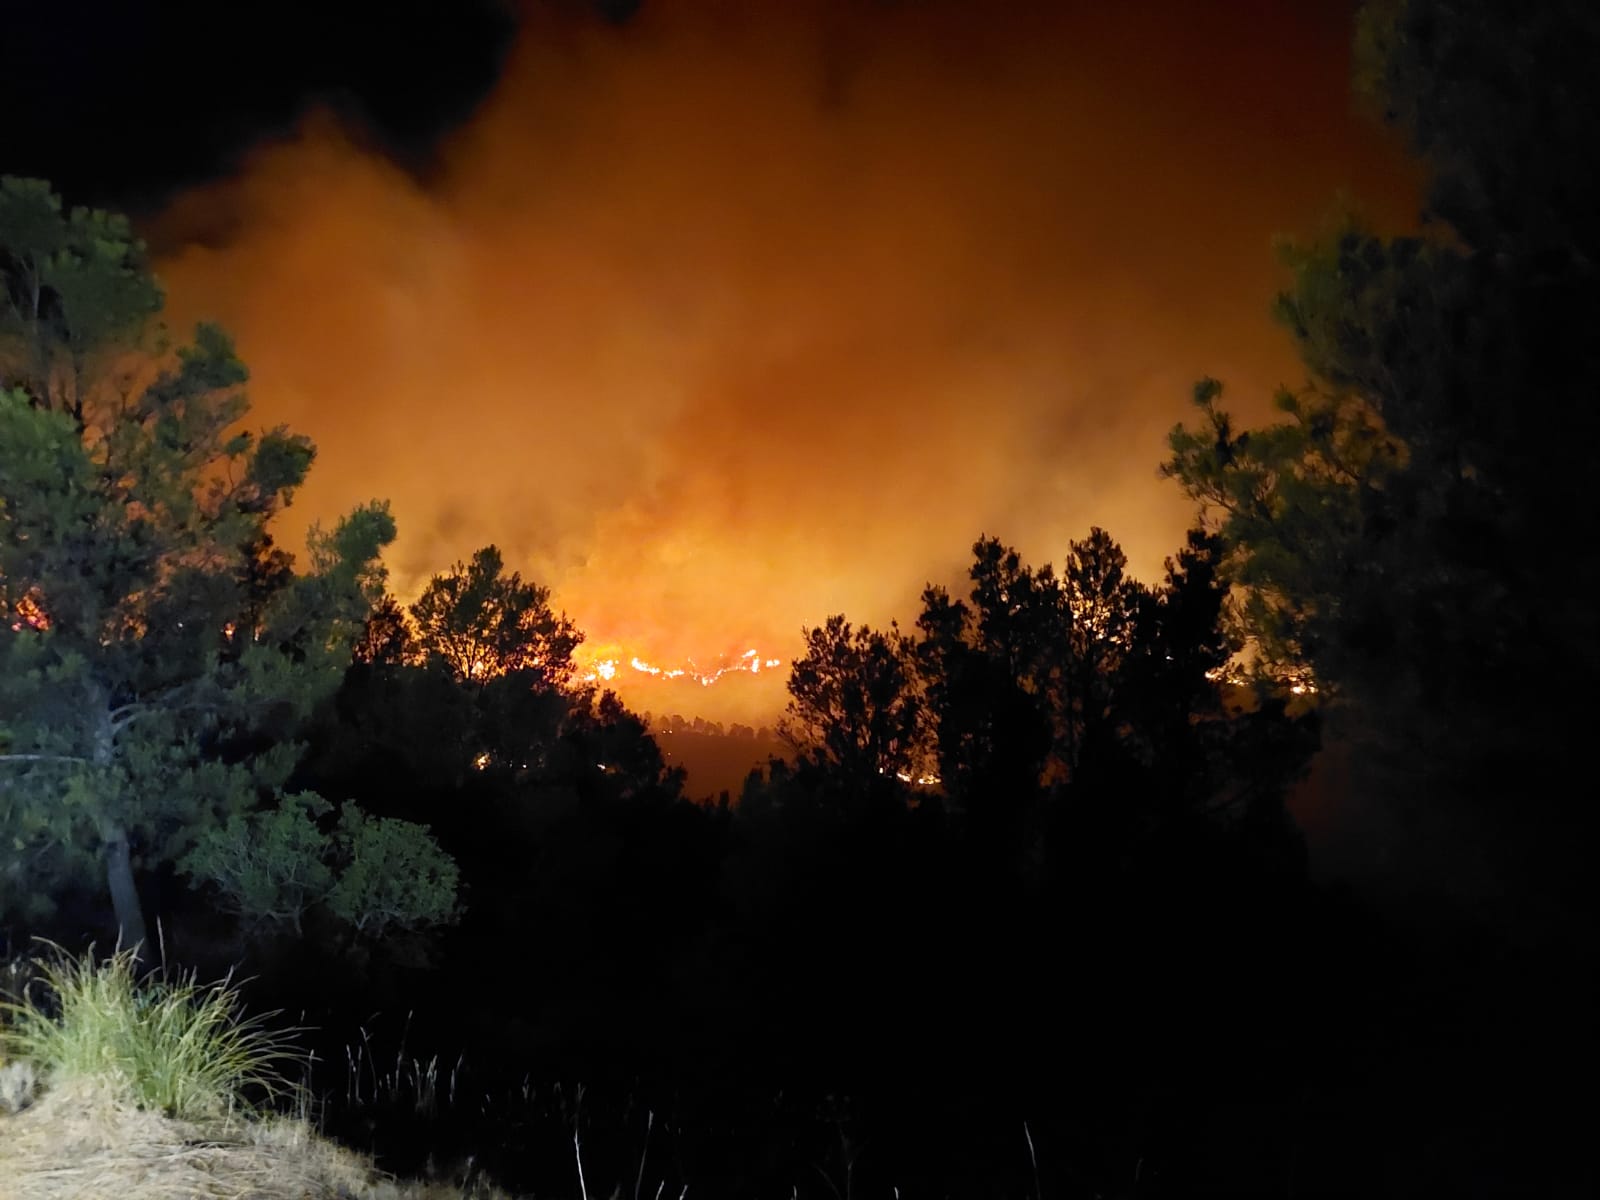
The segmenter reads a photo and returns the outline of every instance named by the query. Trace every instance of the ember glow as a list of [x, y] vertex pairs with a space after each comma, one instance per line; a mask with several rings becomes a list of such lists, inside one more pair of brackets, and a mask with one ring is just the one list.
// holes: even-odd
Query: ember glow
[[34, 595], [24, 595], [17, 600], [14, 607], [16, 618], [11, 625], [12, 630], [18, 632], [27, 629], [37, 632], [42, 632], [50, 628], [50, 620], [48, 615], [39, 604]]
[[1346, 110], [1346, 25], [1315, 4], [865, 4], [811, 0], [753, 6], [656, 0], [620, 26], [588, 21], [577, 6], [533, 6], [493, 96], [443, 144], [424, 178], [405, 173], [325, 113], [245, 158], [236, 178], [183, 195], [151, 228], [176, 316], [220, 318], [251, 365], [256, 416], [310, 433], [321, 459], [293, 509], [296, 522], [328, 518], [372, 496], [391, 498], [402, 531], [390, 564], [397, 592], [414, 594], [430, 574], [492, 541], [588, 633], [584, 669], [643, 708], [666, 681], [699, 683], [699, 712], [716, 719], [767, 719], [783, 706], [782, 664], [799, 649], [801, 629], [839, 611], [876, 626], [911, 614], [924, 581], [957, 582], [978, 534], [997, 534], [1034, 561], [1056, 560], [1095, 523], [1127, 548], [1132, 573], [1152, 580], [1181, 538], [1189, 505], [1155, 477], [1167, 428], [1186, 415], [1190, 383], [1202, 373], [1227, 378], [1242, 419], [1298, 368], [1264, 314], [1276, 281], [1271, 235], [1314, 226], [1340, 187], [1409, 210], [1397, 152]]

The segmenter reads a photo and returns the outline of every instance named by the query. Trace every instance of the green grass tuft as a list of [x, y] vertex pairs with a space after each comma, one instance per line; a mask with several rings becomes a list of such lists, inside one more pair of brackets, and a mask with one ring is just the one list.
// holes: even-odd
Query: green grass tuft
[[134, 957], [127, 950], [97, 961], [92, 949], [79, 959], [57, 948], [55, 955], [38, 963], [39, 978], [15, 1001], [0, 1002], [0, 1055], [30, 1060], [51, 1084], [91, 1078], [122, 1090], [135, 1105], [182, 1119], [196, 1120], [250, 1107], [252, 1099], [268, 1099], [290, 1090], [281, 1071], [299, 1057], [283, 1034], [272, 1033], [261, 1018], [241, 1017], [238, 988], [229, 979], [203, 986], [194, 975], [136, 977]]

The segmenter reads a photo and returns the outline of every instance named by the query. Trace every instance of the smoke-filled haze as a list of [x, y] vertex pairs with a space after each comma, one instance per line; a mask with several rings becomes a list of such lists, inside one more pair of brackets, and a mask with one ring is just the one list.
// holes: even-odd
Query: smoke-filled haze
[[[154, 226], [174, 311], [227, 324], [252, 368], [255, 417], [312, 434], [321, 452], [287, 533], [374, 496], [392, 499], [402, 532], [390, 561], [399, 594], [490, 540], [525, 574], [545, 583], [598, 647], [659, 662], [796, 651], [801, 627], [839, 611], [872, 623], [911, 616], [923, 582], [958, 579], [976, 535], [992, 532], [1043, 562], [1098, 523], [1120, 537], [1139, 576], [1155, 578], [1191, 515], [1177, 489], [1156, 479], [1166, 430], [1185, 416], [1193, 379], [1218, 374], [1241, 410], [1258, 413], [1271, 386], [1298, 373], [1267, 312], [1276, 279], [1272, 235], [1313, 229], [1343, 188], [1381, 216], [1406, 209], [1400, 155], [1350, 112], [1343, 5], [1231, 0], [1203, 4], [699, 3], [652, 3], [621, 26], [542, 8], [527, 18], [496, 89], [421, 181], [362, 147], [366, 134], [312, 112], [294, 137], [255, 149], [235, 179], [182, 196]], [[759, 719], [781, 708], [781, 672], [668, 698], [640, 676], [623, 693], [637, 707]]]

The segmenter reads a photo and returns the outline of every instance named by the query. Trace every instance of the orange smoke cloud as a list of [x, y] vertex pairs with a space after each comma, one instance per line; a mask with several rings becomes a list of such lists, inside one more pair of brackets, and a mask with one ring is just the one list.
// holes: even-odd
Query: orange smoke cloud
[[[980, 531], [1014, 542], [1036, 561], [1056, 558], [1093, 523], [1109, 527], [1147, 578], [1179, 541], [1189, 508], [1156, 474], [1166, 429], [1183, 416], [1192, 379], [1220, 374], [1244, 404], [1297, 371], [1264, 313], [1275, 282], [1270, 235], [1312, 225], [1340, 186], [1401, 212], [1409, 189], [1392, 150], [1348, 115], [1339, 5], [1231, 3], [1198, 5], [653, 3], [620, 29], [539, 8], [528, 18], [496, 91], [421, 182], [361, 146], [361, 136], [314, 115], [292, 139], [256, 149], [235, 179], [182, 197], [158, 223], [163, 275], [180, 316], [214, 315], [234, 331], [253, 370], [256, 416], [312, 434], [321, 458], [294, 512], [324, 519], [372, 495], [392, 498], [402, 531], [391, 563], [400, 592], [492, 540], [621, 662], [792, 654], [801, 628], [837, 611], [874, 623], [909, 614], [924, 580], [957, 577]], [[782, 671], [741, 687], [739, 704], [776, 709]]]

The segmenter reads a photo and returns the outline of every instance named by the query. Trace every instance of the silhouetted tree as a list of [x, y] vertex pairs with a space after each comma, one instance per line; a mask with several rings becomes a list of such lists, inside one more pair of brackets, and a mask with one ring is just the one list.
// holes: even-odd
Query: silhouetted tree
[[989, 538], [975, 543], [971, 603], [953, 601], [941, 587], [926, 588], [917, 627], [922, 637], [917, 648], [942, 789], [991, 864], [1016, 868], [1029, 815], [1036, 804], [1053, 743], [1053, 721], [1064, 654], [1067, 613], [1061, 592], [1049, 567], [1036, 574], [1022, 564], [1016, 552]]
[[418, 654], [415, 643], [415, 637], [405, 611], [391, 594], [385, 593], [373, 608], [353, 649], [353, 659], [358, 663], [379, 667], [396, 667], [412, 661]]
[[883, 633], [864, 626], [855, 629], [841, 616], [833, 616], [821, 627], [805, 630], [806, 651], [794, 661], [787, 686], [791, 698], [781, 735], [806, 758], [862, 785], [880, 777], [910, 776], [921, 768], [920, 745], [921, 704], [909, 645], [896, 628]]
[[1124, 667], [1134, 650], [1136, 641], [1149, 636], [1150, 629], [1140, 627], [1139, 617], [1149, 615], [1147, 590], [1126, 575], [1126, 554], [1104, 529], [1094, 527], [1086, 540], [1071, 542], [1062, 582], [1071, 619], [1064, 721], [1069, 769], [1077, 774], [1098, 757], [1104, 759], [1115, 755], [1123, 733], [1118, 711]]
[[1126, 758], [1142, 770], [1148, 815], [1200, 814], [1256, 837], [1287, 869], [1299, 869], [1302, 852], [1285, 807], [1285, 797], [1320, 744], [1320, 721], [1316, 708], [1302, 700], [1290, 711], [1293, 694], [1279, 681], [1262, 681], [1254, 688], [1234, 676], [1238, 643], [1227, 627], [1228, 589], [1219, 572], [1224, 551], [1220, 537], [1191, 529], [1184, 549], [1166, 563], [1162, 586], [1141, 592], [1137, 632], [1121, 665], [1122, 683], [1115, 710]]
[[1218, 575], [1223, 546], [1218, 536], [1193, 529], [1175, 559], [1166, 560], [1163, 586], [1140, 593], [1135, 624], [1139, 634], [1120, 665], [1125, 684], [1118, 714], [1128, 722], [1132, 755], [1160, 770], [1159, 790], [1178, 805], [1194, 803], [1213, 786], [1215, 772], [1204, 760], [1205, 733], [1229, 717], [1223, 695], [1230, 689], [1227, 672], [1240, 643], [1226, 629], [1227, 588]]
[[492, 545], [476, 551], [470, 563], [457, 563], [447, 573], [433, 577], [411, 610], [419, 653], [443, 661], [459, 680], [479, 682], [515, 671], [529, 671], [544, 685], [562, 685], [569, 681], [572, 671], [572, 654], [583, 638], [569, 620], [549, 607], [549, 589], [523, 580], [518, 572], [505, 573], [500, 552]]
[[586, 695], [569, 720], [567, 736], [579, 744], [586, 759], [590, 758], [616, 792], [625, 798], [651, 793], [657, 798], [678, 798], [685, 776], [682, 768], [668, 768], [661, 751], [641, 718], [627, 709], [614, 693], [606, 691], [590, 704]]

